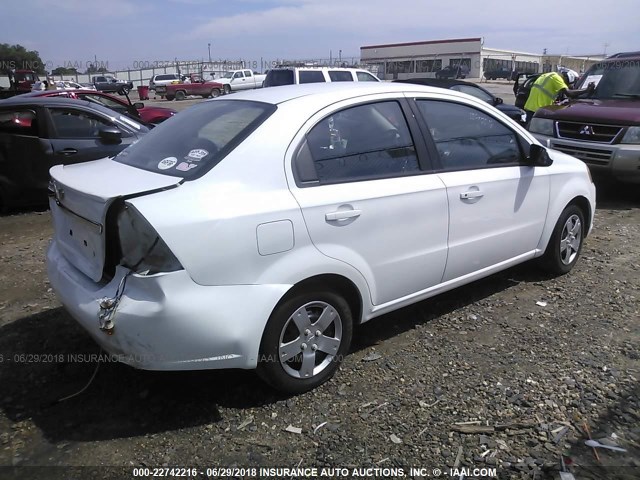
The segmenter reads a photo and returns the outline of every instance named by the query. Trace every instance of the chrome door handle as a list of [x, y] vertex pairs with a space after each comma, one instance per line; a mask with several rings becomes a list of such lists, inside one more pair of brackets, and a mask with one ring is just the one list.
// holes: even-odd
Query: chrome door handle
[[357, 217], [361, 215], [361, 210], [350, 209], [352, 210], [341, 210], [328, 213], [325, 214], [325, 221], [337, 221], [344, 220]]
[[466, 192], [460, 193], [460, 198], [463, 199], [469, 199], [480, 198], [484, 196], [484, 193], [480, 191], [468, 191]]

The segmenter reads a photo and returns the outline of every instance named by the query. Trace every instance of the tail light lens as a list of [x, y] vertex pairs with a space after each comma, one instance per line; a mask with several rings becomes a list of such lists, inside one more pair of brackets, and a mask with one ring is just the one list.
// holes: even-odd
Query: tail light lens
[[120, 209], [117, 216], [117, 225], [120, 253], [120, 264], [140, 274], [149, 274], [176, 271], [184, 268], [149, 222], [131, 205], [125, 204]]

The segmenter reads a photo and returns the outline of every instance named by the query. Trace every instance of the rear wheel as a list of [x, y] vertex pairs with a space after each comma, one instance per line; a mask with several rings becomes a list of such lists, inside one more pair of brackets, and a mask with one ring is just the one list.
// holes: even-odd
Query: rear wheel
[[332, 377], [348, 351], [352, 335], [352, 315], [348, 304], [344, 298], [332, 292], [313, 291], [295, 295], [276, 308], [268, 321], [261, 343], [257, 372], [261, 378], [278, 390], [294, 394], [305, 392], [320, 385]]
[[186, 97], [186, 92], [184, 91], [177, 91], [175, 94], [175, 96], [176, 100], [180, 101], [185, 99]]
[[226, 84], [225, 84], [223, 88], [224, 89], [224, 93], [226, 94], [230, 94], [231, 93], [231, 89], [230, 85]]
[[546, 250], [542, 258], [542, 266], [549, 272], [560, 275], [568, 273], [573, 268], [579, 257], [583, 243], [584, 238], [585, 226], [584, 214], [582, 210], [575, 205], [569, 205], [562, 213], [557, 222]]
[[166, 99], [167, 101], [171, 101], [174, 100], [174, 96], [172, 95], [166, 95]]

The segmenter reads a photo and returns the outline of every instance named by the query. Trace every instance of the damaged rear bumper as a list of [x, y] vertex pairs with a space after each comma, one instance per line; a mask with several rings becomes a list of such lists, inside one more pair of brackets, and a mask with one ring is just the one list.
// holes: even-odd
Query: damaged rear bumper
[[123, 295], [113, 318], [114, 328], [109, 334], [99, 328], [100, 301], [106, 297], [113, 297], [122, 279], [130, 271], [119, 266], [114, 277], [108, 284], [96, 284], [67, 261], [54, 240], [47, 251], [47, 265], [50, 282], [62, 304], [103, 349], [118, 360], [137, 368], [152, 370], [189, 370], [231, 368], [251, 369], [256, 367], [260, 342], [270, 312], [288, 289], [290, 285], [255, 285], [203, 286], [195, 283], [184, 270], [148, 276], [129, 274]]

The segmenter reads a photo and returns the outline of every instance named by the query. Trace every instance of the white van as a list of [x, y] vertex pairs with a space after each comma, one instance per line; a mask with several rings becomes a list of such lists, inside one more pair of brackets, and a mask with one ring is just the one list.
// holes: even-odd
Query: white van
[[323, 67], [277, 67], [268, 71], [268, 72], [262, 87], [289, 85], [294, 84], [317, 83], [347, 81], [364, 81], [381, 82], [376, 76], [364, 69]]

